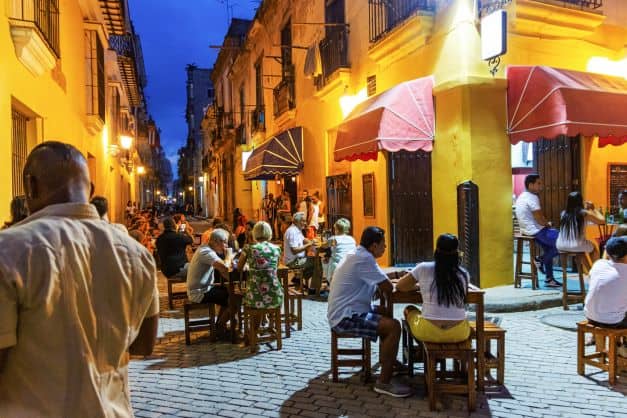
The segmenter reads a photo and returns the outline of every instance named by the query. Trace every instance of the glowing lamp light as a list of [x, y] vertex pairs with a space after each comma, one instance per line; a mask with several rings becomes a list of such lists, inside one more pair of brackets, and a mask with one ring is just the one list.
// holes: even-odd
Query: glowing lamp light
[[183, 192], [179, 192], [179, 196], [183, 196]]
[[175, 203], [177, 202], [177, 199], [176, 198], [172, 198], [172, 202]]
[[145, 174], [145, 167], [143, 166], [138, 166], [137, 169], [137, 174], [141, 175]]
[[296, 177], [294, 176], [292, 176], [291, 179], [292, 182], [295, 182], [296, 181]]
[[627, 58], [617, 61], [612, 60], [604, 57], [593, 57], [588, 60], [587, 67], [587, 71], [595, 73], [607, 75], [611, 76], [615, 76], [627, 79]]
[[364, 86], [364, 88], [360, 90], [357, 94], [353, 95], [343, 95], [339, 100], [340, 107], [342, 111], [343, 118], [346, 118], [352, 111], [356, 106], [364, 101], [368, 98], [367, 90]]
[[192, 185], [191, 187], [190, 185], [188, 188], [189, 191], [192, 191], [193, 189]]
[[252, 153], [252, 151], [242, 151], [242, 171], [245, 171], [246, 169], [247, 162], [250, 157]]
[[202, 183], [203, 183], [205, 179], [204, 176], [199, 176], [198, 179], [199, 182]]
[[157, 195], [160, 195], [161, 193], [160, 189], [159, 191], [158, 189], [156, 192]]
[[121, 135], [119, 138], [119, 142], [121, 147], [126, 150], [130, 149], [132, 145], [133, 141], [133, 139], [131, 136], [125, 135]]

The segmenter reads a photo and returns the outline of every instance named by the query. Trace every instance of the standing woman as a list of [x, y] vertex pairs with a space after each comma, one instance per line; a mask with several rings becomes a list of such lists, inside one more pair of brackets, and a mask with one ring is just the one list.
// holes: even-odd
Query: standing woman
[[[593, 243], [585, 238], [585, 226], [587, 222], [598, 224], [606, 223], [604, 217], [599, 211], [595, 210], [594, 205], [590, 202], [585, 202], [585, 209], [583, 198], [579, 191], [575, 191], [568, 194], [567, 206], [565, 210], [561, 212], [559, 234], [556, 242], [556, 246], [559, 251], [570, 252], [584, 252], [590, 254], [593, 261], [599, 257], [595, 257], [595, 247]], [[586, 257], [584, 257], [584, 262], [588, 270], [591, 268]]]
[[460, 258], [458, 252], [458, 238], [451, 234], [442, 234], [438, 238], [434, 255], [434, 261], [419, 263], [412, 271], [401, 278], [397, 284], [397, 290], [402, 291], [410, 291], [415, 289], [415, 284], [419, 284], [423, 300], [422, 313], [416, 306], [409, 306], [403, 311], [413, 336], [420, 341], [439, 343], [452, 343], [466, 341], [470, 335], [470, 327], [466, 318], [465, 305], [465, 298], [468, 290], [469, 274], [460, 265]]

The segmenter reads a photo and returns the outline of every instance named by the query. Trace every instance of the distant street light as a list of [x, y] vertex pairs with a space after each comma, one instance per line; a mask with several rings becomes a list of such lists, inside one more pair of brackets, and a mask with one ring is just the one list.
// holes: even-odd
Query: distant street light
[[125, 135], [121, 135], [119, 139], [120, 141], [120, 145], [123, 149], [127, 150], [131, 148], [133, 142], [133, 138], [131, 136]]
[[143, 166], [138, 166], [137, 169], [137, 174], [141, 175], [145, 174], [146, 170], [145, 172], [145, 167]]
[[192, 191], [193, 189], [192, 185], [191, 187], [190, 185], [188, 188], [189, 191]]

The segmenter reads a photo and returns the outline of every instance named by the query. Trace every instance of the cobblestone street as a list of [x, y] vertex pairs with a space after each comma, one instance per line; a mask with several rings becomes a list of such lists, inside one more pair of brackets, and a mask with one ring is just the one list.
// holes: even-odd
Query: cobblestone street
[[[396, 399], [375, 393], [371, 384], [362, 386], [358, 375], [341, 374], [341, 383], [330, 383], [330, 334], [326, 320], [326, 302], [304, 301], [305, 322], [302, 331], [293, 332], [291, 338], [284, 340], [282, 352], [276, 352], [262, 345], [258, 354], [252, 356], [246, 348], [226, 343], [211, 343], [199, 333], [189, 347], [184, 343], [182, 311], [165, 311], [168, 301], [162, 296], [162, 318], [160, 326], [160, 341], [151, 358], [131, 361], [130, 375], [133, 406], [137, 417], [266, 416], [297, 416], [320, 417], [333, 416], [467, 416], [465, 397], [448, 396], [438, 406], [439, 412], [430, 412], [420, 374], [411, 381], [416, 393], [412, 398]], [[506, 329], [506, 389], [478, 395], [477, 411], [470, 416], [527, 417], [625, 416], [627, 408], [627, 386], [623, 383], [610, 390], [607, 384], [607, 375], [601, 372], [585, 377], [576, 374], [576, 336], [574, 332], [546, 325], [539, 320], [543, 315], [563, 312], [560, 308], [538, 311], [488, 315]], [[378, 344], [373, 344], [373, 362], [377, 359]], [[398, 306], [395, 316], [400, 317], [402, 307]]]

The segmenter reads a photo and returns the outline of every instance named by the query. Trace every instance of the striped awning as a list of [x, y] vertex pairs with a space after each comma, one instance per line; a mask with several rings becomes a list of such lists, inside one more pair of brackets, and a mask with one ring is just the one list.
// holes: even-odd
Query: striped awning
[[272, 137], [254, 149], [247, 162], [244, 176], [246, 180], [269, 180], [274, 179], [277, 175], [281, 176], [288, 175], [298, 175], [302, 170], [304, 165], [303, 160], [303, 132], [302, 127], [295, 127], [282, 132]]

